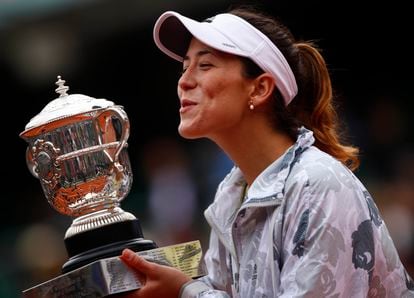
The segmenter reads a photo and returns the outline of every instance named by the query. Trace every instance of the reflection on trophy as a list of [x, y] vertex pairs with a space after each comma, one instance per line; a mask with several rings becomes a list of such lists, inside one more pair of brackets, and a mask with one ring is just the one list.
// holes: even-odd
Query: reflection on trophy
[[137, 251], [151, 249], [156, 247], [153, 241], [143, 239], [139, 221], [134, 215], [121, 209], [120, 202], [129, 192], [132, 182], [131, 166], [126, 148], [129, 135], [129, 120], [123, 108], [105, 99], [98, 99], [79, 94], [67, 95], [68, 87], [64, 85], [65, 81], [58, 77], [56, 93], [60, 96], [51, 102], [27, 124], [20, 136], [29, 143], [26, 158], [29, 169], [33, 175], [39, 179], [48, 202], [60, 213], [74, 217], [73, 222], [66, 232], [65, 244], [69, 258], [61, 270], [65, 273], [98, 259], [118, 255], [127, 247]]
[[181, 270], [193, 278], [204, 274], [201, 259], [202, 254], [200, 242], [195, 241], [158, 248], [153, 241], [144, 239], [138, 219], [132, 214], [121, 209], [120, 204], [130, 190], [132, 182], [132, 173], [127, 148], [127, 142], [129, 135], [129, 120], [123, 108], [105, 99], [99, 99], [79, 94], [67, 95], [68, 88], [58, 75], [57, 90], [59, 97], [47, 104], [39, 114], [32, 118], [20, 135], [29, 144], [26, 154], [27, 165], [31, 173], [40, 180], [45, 195], [49, 203], [59, 212], [75, 218], [67, 230], [64, 240], [69, 259], [62, 267], [62, 275], [22, 292], [25, 297], [100, 297], [139, 288], [140, 282], [137, 277], [118, 257], [124, 248], [130, 248], [150, 260], [167, 263]]

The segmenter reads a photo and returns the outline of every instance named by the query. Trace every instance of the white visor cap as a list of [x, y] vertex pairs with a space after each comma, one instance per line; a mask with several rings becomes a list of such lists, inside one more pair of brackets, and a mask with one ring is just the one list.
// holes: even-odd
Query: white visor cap
[[236, 55], [249, 58], [255, 62], [262, 70], [270, 74], [274, 77], [276, 86], [282, 95], [287, 106], [297, 94], [297, 84], [293, 73], [288, 63], [283, 55], [270, 39], [252, 25], [243, 19], [235, 15], [226, 13], [217, 15], [202, 22], [195, 21], [176, 12], [171, 11], [167, 11], [160, 16], [155, 24], [153, 33], [155, 42], [159, 49], [169, 56], [181, 62], [186, 54], [192, 37], [194, 37], [203, 43], [217, 50]]

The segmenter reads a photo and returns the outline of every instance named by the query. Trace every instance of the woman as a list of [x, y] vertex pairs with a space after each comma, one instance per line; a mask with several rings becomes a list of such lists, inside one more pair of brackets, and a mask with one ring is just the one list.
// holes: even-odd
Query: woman
[[226, 14], [221, 14], [199, 23], [173, 12], [166, 12], [158, 20], [154, 29], [155, 42], [162, 51], [173, 58], [183, 62], [183, 73], [178, 82], [178, 95], [181, 102], [179, 132], [184, 138], [209, 138], [224, 150], [236, 165], [220, 185], [214, 201], [204, 213], [212, 229], [209, 247], [205, 257], [208, 275], [193, 281], [175, 269], [148, 262], [125, 249], [121, 258], [141, 275], [145, 286], [129, 295], [133, 297], [364, 297], [414, 297], [414, 283], [405, 271], [383, 221], [371, 196], [351, 171], [358, 167], [358, 149], [341, 144], [337, 127], [337, 118], [332, 102], [332, 89], [329, 74], [323, 58], [312, 44], [295, 41], [288, 29], [270, 17], [248, 9], [235, 9]]

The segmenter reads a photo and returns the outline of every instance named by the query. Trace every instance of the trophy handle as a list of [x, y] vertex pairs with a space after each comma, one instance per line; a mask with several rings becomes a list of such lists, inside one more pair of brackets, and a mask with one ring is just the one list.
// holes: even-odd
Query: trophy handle
[[53, 145], [53, 143], [46, 141], [42, 139], [39, 139], [34, 142], [33, 146], [26, 149], [26, 163], [29, 169], [33, 176], [39, 179], [50, 188], [55, 187], [61, 175], [61, 171], [60, 164], [57, 158], [61, 150]]
[[[109, 107], [95, 117], [95, 122], [96, 128], [98, 132], [100, 145], [110, 143], [117, 139], [119, 132], [118, 130], [120, 129], [119, 141], [115, 142], [117, 143], [115, 150], [108, 149], [104, 150], [107, 156], [114, 165], [119, 172], [123, 172], [123, 168], [119, 161], [119, 156], [123, 148], [127, 145], [127, 141], [129, 136], [130, 128], [129, 120], [124, 110], [119, 106], [113, 106]], [[112, 117], [119, 120], [119, 123], [112, 121]], [[120, 126], [118, 128], [118, 123]]]

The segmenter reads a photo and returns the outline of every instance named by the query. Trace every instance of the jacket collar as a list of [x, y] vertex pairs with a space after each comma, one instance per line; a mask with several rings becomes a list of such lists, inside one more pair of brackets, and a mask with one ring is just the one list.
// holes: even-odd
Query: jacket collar
[[235, 166], [218, 187], [215, 199], [205, 212], [205, 216], [212, 228], [217, 232], [224, 243], [232, 243], [231, 234], [231, 227], [238, 212], [243, 208], [249, 206], [256, 206], [261, 207], [279, 205], [283, 199], [285, 182], [290, 172], [291, 168], [302, 152], [311, 146], [314, 142], [313, 133], [305, 128], [300, 128], [297, 140], [285, 153], [266, 168], [255, 180], [249, 189], [246, 198], [241, 206], [242, 197], [246, 184], [241, 170]]
[[314, 142], [313, 132], [302, 127], [299, 130], [297, 141], [281, 156], [266, 168], [254, 181], [250, 187], [247, 196], [248, 197], [244, 204], [254, 203], [267, 202], [277, 199], [282, 199], [284, 194], [284, 188], [286, 180], [290, 172], [291, 168], [303, 151], [310, 147]]

